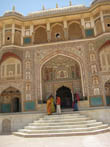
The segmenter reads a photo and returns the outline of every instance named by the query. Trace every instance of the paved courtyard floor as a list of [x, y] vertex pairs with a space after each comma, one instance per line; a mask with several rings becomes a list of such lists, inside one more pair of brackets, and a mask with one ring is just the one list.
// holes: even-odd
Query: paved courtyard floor
[[0, 136], [0, 147], [110, 147], [110, 132], [108, 133], [100, 134], [96, 135], [80, 136], [63, 137], [58, 137], [42, 138], [27, 138], [17, 137], [12, 135], [8, 135]]

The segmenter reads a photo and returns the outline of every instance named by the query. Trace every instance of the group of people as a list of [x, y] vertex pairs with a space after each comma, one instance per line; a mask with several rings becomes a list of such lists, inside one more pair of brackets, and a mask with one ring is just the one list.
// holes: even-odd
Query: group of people
[[[60, 96], [57, 95], [56, 97], [56, 101], [54, 101], [54, 97], [51, 95], [50, 95], [47, 100], [47, 111], [48, 115], [50, 115], [55, 112], [57, 112], [57, 114], [61, 114], [61, 100]], [[73, 111], [78, 111], [78, 102], [80, 99], [78, 94], [76, 93], [74, 93], [73, 97], [73, 101], [72, 105]]]
[[56, 98], [56, 102], [55, 104], [54, 97], [51, 95], [50, 95], [47, 100], [47, 111], [48, 115], [50, 115], [56, 111], [57, 111], [57, 114], [61, 114], [61, 99], [58, 95]]

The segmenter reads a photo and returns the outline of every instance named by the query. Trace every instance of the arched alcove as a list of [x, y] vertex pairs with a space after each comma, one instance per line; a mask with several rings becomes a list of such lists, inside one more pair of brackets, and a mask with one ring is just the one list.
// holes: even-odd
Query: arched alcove
[[71, 23], [68, 28], [68, 36], [69, 40], [79, 39], [83, 38], [83, 35], [82, 30], [80, 24], [76, 23]]
[[21, 94], [19, 90], [13, 87], [10, 87], [6, 89], [1, 93], [0, 98], [1, 112], [2, 113], [18, 112], [22, 111], [21, 110]]
[[47, 41], [47, 35], [46, 28], [44, 27], [39, 27], [35, 30], [34, 37], [34, 43], [37, 44], [42, 43], [46, 43]]
[[59, 24], [56, 24], [52, 26], [51, 29], [51, 41], [63, 41], [64, 39], [64, 32], [63, 25]]

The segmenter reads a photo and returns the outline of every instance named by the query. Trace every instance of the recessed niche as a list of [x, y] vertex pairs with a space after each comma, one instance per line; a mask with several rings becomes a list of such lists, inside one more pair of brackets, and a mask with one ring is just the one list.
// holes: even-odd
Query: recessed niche
[[60, 34], [58, 33], [56, 33], [56, 38], [60, 38]]
[[110, 24], [107, 24], [107, 27], [110, 27]]
[[7, 40], [10, 40], [10, 37], [7, 37]]

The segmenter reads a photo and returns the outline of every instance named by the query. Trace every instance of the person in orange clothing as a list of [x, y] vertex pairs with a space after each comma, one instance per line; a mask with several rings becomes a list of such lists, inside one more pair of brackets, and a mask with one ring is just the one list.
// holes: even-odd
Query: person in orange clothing
[[51, 115], [52, 114], [51, 107], [52, 101], [51, 103], [51, 98], [50, 96], [47, 100], [47, 111], [48, 115]]
[[58, 116], [60, 113], [61, 115], [61, 99], [58, 95], [56, 98], [57, 111]]

